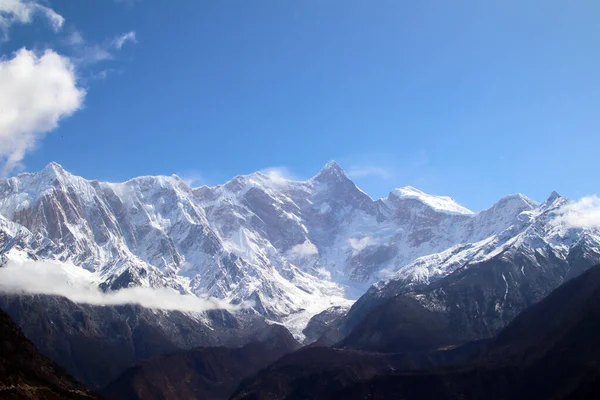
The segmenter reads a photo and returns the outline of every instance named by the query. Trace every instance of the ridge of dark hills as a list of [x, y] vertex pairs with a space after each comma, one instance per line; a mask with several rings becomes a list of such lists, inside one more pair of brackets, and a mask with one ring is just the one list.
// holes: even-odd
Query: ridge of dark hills
[[78, 380], [94, 390], [100, 389], [114, 380], [132, 365], [143, 360], [191, 348], [223, 346], [230, 347], [240, 347], [252, 341], [262, 341], [268, 334], [268, 323], [249, 315], [247, 319], [237, 318], [226, 310], [210, 310], [205, 316], [211, 320], [211, 327], [181, 312], [153, 310], [136, 305], [98, 306], [75, 303], [64, 297], [44, 295], [15, 295], [1, 294], [0, 306], [21, 328], [23, 332], [43, 354], [64, 368]]
[[232, 392], [243, 379], [252, 375], [284, 355], [298, 348], [299, 344], [283, 326], [273, 325], [263, 331], [262, 340], [250, 343], [240, 348], [208, 347], [177, 352], [143, 361], [130, 368], [101, 392], [106, 399], [117, 400], [143, 399], [148, 400], [207, 399], [213, 400], [228, 399]]
[[0, 399], [40, 399], [57, 400], [61, 399], [84, 400], [99, 399], [95, 394], [89, 391], [70, 376], [63, 369], [41, 354], [31, 342], [26, 338], [18, 327], [4, 311], [0, 310]]
[[500, 399], [545, 399], [566, 400], [596, 398], [600, 396], [600, 315], [600, 266], [596, 266], [553, 291], [549, 296], [522, 312], [496, 336], [489, 340], [469, 343], [453, 349], [392, 354], [368, 353], [355, 350], [312, 347], [289, 354], [251, 378], [244, 381], [232, 396], [231, 400], [320, 399]]

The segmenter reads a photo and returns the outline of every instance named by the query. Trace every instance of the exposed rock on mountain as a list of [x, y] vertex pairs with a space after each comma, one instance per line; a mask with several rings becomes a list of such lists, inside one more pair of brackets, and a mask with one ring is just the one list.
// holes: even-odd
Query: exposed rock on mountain
[[561, 207], [568, 201], [555, 194], [539, 207], [519, 214], [517, 222], [504, 231], [476, 243], [456, 245], [441, 253], [422, 257], [397, 271], [393, 278], [379, 282], [357, 301], [340, 323], [342, 334], [348, 334], [373, 310], [395, 296], [402, 294], [414, 298], [429, 310], [445, 314], [457, 339], [464, 341], [492, 336], [505, 326], [521, 311], [543, 298], [562, 283], [577, 276], [600, 261], [600, 236], [596, 229], [569, 226], [560, 223]]
[[[447, 196], [432, 196], [411, 187], [394, 189], [386, 198], [374, 200], [356, 186], [337, 163], [329, 162], [317, 175], [303, 182], [261, 172], [236, 177], [222, 186], [192, 188], [176, 176], [138, 177], [123, 183], [90, 181], [71, 174], [53, 162], [42, 171], [0, 180], [0, 265], [19, 266], [33, 261], [59, 264], [73, 282], [80, 278], [109, 294], [136, 287], [166, 289], [198, 298], [211, 297], [241, 308], [233, 314], [224, 310], [187, 312], [150, 310], [137, 306], [96, 306], [77, 304], [58, 296], [4, 296], [1, 303], [40, 349], [85, 382], [97, 387], [112, 379], [132, 362], [190, 347], [222, 345], [241, 346], [270, 321], [280, 322], [304, 343], [330, 344], [347, 337], [341, 346], [381, 351], [434, 348], [439, 345], [492, 337], [522, 311], [557, 287], [600, 261], [600, 232], [597, 228], [566, 223], [563, 217], [568, 201], [555, 193], [541, 205], [522, 195], [507, 196], [488, 209], [475, 214]], [[78, 357], [74, 348], [84, 348], [83, 354], [101, 349], [88, 360]], [[340, 315], [359, 297], [345, 317]], [[35, 287], [51, 283], [38, 280]]]
[[[250, 311], [286, 324], [300, 339], [310, 317], [333, 306], [348, 306], [366, 290], [370, 284], [397, 271], [407, 271], [416, 258], [440, 252], [457, 245], [467, 246], [503, 232], [520, 221], [519, 213], [532, 211], [538, 204], [521, 195], [507, 197], [485, 212], [473, 213], [446, 196], [432, 196], [410, 187], [394, 189], [386, 199], [373, 200], [353, 183], [337, 163], [331, 161], [317, 175], [306, 181], [293, 181], [260, 172], [235, 178], [221, 186], [191, 188], [176, 176], [139, 177], [123, 183], [111, 183], [91, 181], [72, 175], [54, 162], [38, 173], [26, 173], [0, 181], [0, 227], [10, 239], [4, 241], [4, 258], [46, 259], [67, 262], [93, 272], [102, 290], [115, 290], [132, 286], [169, 287], [183, 293], [216, 297], [235, 304], [251, 301]], [[451, 273], [445, 269], [426, 270], [417, 268], [409, 276], [417, 285]]]

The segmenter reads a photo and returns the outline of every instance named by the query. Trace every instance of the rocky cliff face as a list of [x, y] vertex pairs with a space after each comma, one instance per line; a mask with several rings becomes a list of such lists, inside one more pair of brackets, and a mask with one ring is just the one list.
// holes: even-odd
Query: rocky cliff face
[[[482, 213], [473, 213], [446, 196], [432, 196], [409, 187], [393, 190], [386, 199], [373, 200], [353, 183], [337, 163], [331, 161], [317, 175], [306, 181], [292, 181], [260, 172], [235, 178], [226, 184], [214, 187], [189, 188], [179, 177], [139, 177], [123, 183], [111, 183], [91, 181], [72, 175], [54, 162], [38, 173], [28, 173], [0, 181], [0, 210], [5, 262], [16, 256], [32, 259], [50, 259], [73, 264], [92, 272], [103, 290], [116, 290], [132, 286], [169, 287], [183, 293], [220, 298], [235, 304], [251, 300], [253, 312], [284, 323], [299, 335], [311, 316], [333, 306], [347, 306], [373, 283], [408, 266], [418, 257], [440, 252], [459, 244], [473, 243], [502, 232], [517, 222], [519, 213], [533, 210], [537, 204], [523, 196], [509, 196]], [[412, 274], [419, 281], [431, 279], [429, 274]], [[444, 276], [445, 270], [433, 273]]]

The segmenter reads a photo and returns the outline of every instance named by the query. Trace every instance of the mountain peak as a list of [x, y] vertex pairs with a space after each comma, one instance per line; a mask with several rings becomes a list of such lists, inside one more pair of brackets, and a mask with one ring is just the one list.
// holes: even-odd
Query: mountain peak
[[412, 199], [417, 200], [428, 206], [437, 212], [441, 212], [449, 214], [472, 215], [473, 212], [457, 203], [454, 199], [448, 196], [437, 196], [428, 194], [411, 186], [407, 186], [395, 189], [390, 194], [389, 199], [397, 198], [398, 199]]
[[497, 208], [503, 208], [508, 206], [512, 206], [521, 208], [526, 209], [532, 209], [540, 205], [539, 203], [520, 193], [508, 195], [502, 198], [492, 206], [492, 208], [496, 207]]
[[342, 171], [343, 173], [343, 170], [339, 164], [334, 160], [331, 160], [327, 162], [323, 168], [323, 170], [331, 170]]
[[42, 175], [48, 177], [59, 178], [69, 174], [68, 173], [60, 164], [59, 164], [53, 161], [49, 163], [48, 163], [41, 172]]
[[45, 166], [43, 170], [46, 171], [51, 171], [49, 170], [56, 171], [65, 171], [63, 167], [61, 165], [54, 161], [51, 161]]
[[326, 179], [328, 180], [332, 179], [339, 180], [347, 180], [349, 179], [346, 173], [340, 165], [336, 161], [332, 160], [325, 164], [325, 165], [321, 170], [314, 178], [320, 180]]
[[558, 193], [555, 191], [553, 191], [548, 198], [545, 203], [549, 204], [554, 202], [557, 198], [558, 199], [563, 197]]

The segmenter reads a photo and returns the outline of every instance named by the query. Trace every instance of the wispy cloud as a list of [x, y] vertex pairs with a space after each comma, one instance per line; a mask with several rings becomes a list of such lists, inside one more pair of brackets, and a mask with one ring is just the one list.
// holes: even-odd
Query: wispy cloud
[[190, 171], [186, 172], [182, 172], [176, 174], [190, 187], [197, 187], [203, 184], [205, 184], [205, 180], [201, 174], [196, 172]]
[[289, 169], [285, 167], [280, 166], [278, 167], [271, 167], [260, 170], [260, 172], [269, 177], [273, 181], [277, 183], [283, 183], [290, 180], [297, 180], [297, 178], [293, 175]]
[[114, 58], [113, 54], [104, 46], [96, 44], [83, 44], [80, 46], [78, 46], [74, 60], [79, 64], [87, 65], [91, 64], [95, 64], [104, 61], [110, 60]]
[[115, 48], [119, 50], [122, 48], [125, 43], [129, 42], [133, 43], [137, 43], [136, 34], [133, 30], [129, 32], [125, 33], [118, 36], [113, 39], [112, 43]]
[[52, 29], [56, 31], [60, 30], [64, 24], [65, 18], [52, 9], [43, 5], [36, 1], [30, 0], [0, 0], [0, 33], [2, 40], [8, 40], [8, 32], [10, 27], [14, 24], [27, 24], [32, 22], [35, 16], [40, 16], [44, 18], [49, 22]]
[[73, 54], [73, 58], [76, 63], [80, 65], [90, 65], [106, 61], [116, 59], [114, 52], [122, 49], [125, 43], [129, 42], [133, 43], [137, 43], [135, 32], [132, 31], [118, 35], [101, 43], [92, 43], [87, 41], [79, 31], [75, 30], [66, 38], [64, 42], [71, 47]]
[[110, 305], [135, 304], [148, 308], [170, 310], [177, 310], [187, 312], [199, 312], [214, 309], [226, 309], [234, 311], [249, 305], [247, 304], [233, 306], [223, 300], [212, 298], [201, 298], [190, 295], [182, 295], [174, 290], [166, 288], [157, 289], [137, 287], [128, 288], [112, 292], [104, 292], [100, 291], [88, 272], [75, 266], [68, 267], [54, 262], [28, 262], [18, 263], [10, 260], [7, 265], [0, 269], [0, 292], [17, 294], [21, 293], [55, 295], [65, 297], [77, 303], [105, 306]]
[[584, 197], [577, 201], [568, 203], [559, 210], [560, 217], [556, 220], [558, 224], [561, 224], [571, 228], [600, 228], [600, 198], [596, 195]]
[[73, 46], [81, 45], [85, 43], [85, 41], [82, 35], [79, 31], [75, 30], [73, 30], [66, 38], [64, 41], [67, 44]]

